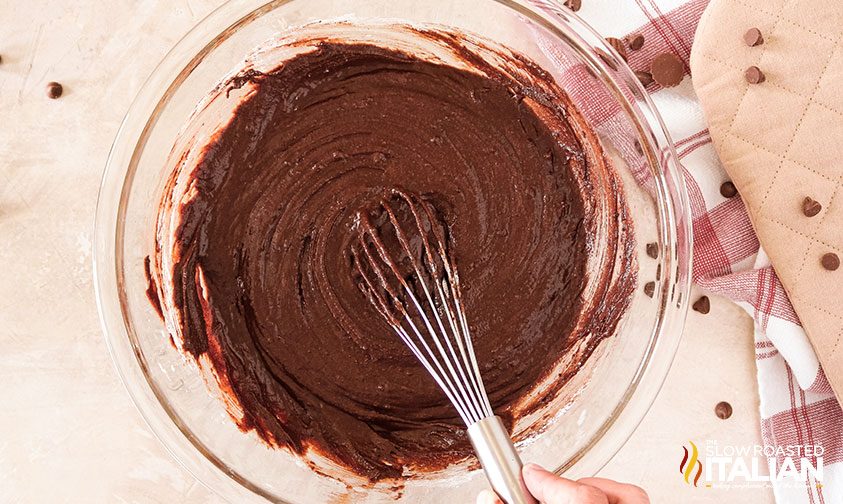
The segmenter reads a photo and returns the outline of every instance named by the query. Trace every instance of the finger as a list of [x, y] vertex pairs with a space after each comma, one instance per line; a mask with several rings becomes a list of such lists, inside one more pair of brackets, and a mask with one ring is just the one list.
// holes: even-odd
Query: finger
[[531, 494], [543, 504], [609, 504], [606, 495], [596, 487], [579, 483], [574, 481], [559, 477], [534, 464], [527, 464], [522, 471], [525, 483]]
[[611, 480], [603, 478], [584, 478], [577, 481], [580, 483], [598, 488], [606, 494], [609, 504], [649, 504], [650, 500], [645, 490], [635, 485], [621, 483]]
[[501, 500], [494, 493], [489, 490], [484, 490], [477, 496], [477, 504], [503, 504]]

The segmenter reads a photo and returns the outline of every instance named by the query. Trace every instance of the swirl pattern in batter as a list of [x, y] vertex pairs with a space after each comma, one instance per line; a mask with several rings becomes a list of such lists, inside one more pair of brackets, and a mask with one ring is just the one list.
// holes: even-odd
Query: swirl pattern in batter
[[[357, 287], [348, 253], [355, 213], [394, 187], [417, 195], [435, 207], [447, 228], [462, 283], [476, 353], [492, 404], [509, 424], [559, 389], [600, 340], [611, 334], [628, 298], [629, 284], [600, 292], [616, 309], [583, 314], [582, 296], [594, 228], [588, 191], [589, 172], [606, 163], [599, 146], [565, 96], [539, 68], [522, 58], [511, 59], [524, 73], [501, 72], [467, 51], [462, 54], [473, 69], [458, 68], [378, 46], [327, 41], [267, 73], [249, 72], [231, 81], [233, 86], [254, 85], [229, 122], [205, 145], [191, 176], [189, 198], [172, 210], [179, 213], [174, 249], [158, 251], [171, 257], [172, 269], [160, 273], [172, 286], [172, 303], [181, 348], [192, 357], [208, 356], [224, 391], [239, 409], [239, 426], [256, 431], [269, 444], [302, 453], [313, 449], [373, 481], [405, 476], [408, 472], [438, 469], [471, 454], [462, 424], [447, 399]], [[538, 397], [527, 397], [573, 346], [587, 337], [586, 350]]]

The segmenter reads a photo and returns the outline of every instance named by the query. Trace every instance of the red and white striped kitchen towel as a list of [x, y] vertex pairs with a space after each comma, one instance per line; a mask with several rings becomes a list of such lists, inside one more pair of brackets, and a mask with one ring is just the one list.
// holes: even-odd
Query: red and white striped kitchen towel
[[[843, 414], [786, 294], [752, 228], [746, 208], [740, 198], [724, 198], [718, 188], [728, 179], [715, 152], [690, 78], [686, 78], [679, 86], [665, 90], [655, 83], [648, 88], [674, 140], [685, 174], [693, 221], [694, 257], [693, 279], [700, 288], [731, 298], [755, 319], [755, 344], [760, 398], [761, 432], [765, 446], [776, 447], [822, 445], [824, 470], [821, 483], [812, 479], [805, 485], [786, 481], [773, 483], [776, 499], [779, 504], [803, 503], [820, 504], [843, 503]], [[651, 61], [658, 54], [671, 51], [685, 61], [686, 73], [696, 27], [709, 0], [583, 0], [579, 15], [604, 36], [622, 39], [629, 34], [643, 34], [646, 43], [640, 51], [629, 51], [629, 64], [635, 70], [648, 70]], [[598, 129], [610, 129], [613, 117], [602, 109], [601, 114], [590, 114]], [[536, 5], [550, 12], [562, 12], [561, 0], [530, 0]], [[567, 68], [564, 58], [547, 46], [547, 56]], [[573, 77], [581, 69], [572, 68]]]

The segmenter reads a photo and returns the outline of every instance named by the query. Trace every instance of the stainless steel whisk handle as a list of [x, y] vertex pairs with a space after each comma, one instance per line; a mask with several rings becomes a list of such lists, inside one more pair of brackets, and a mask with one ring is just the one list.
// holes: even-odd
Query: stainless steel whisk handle
[[510, 437], [498, 415], [482, 419], [468, 427], [467, 433], [478, 458], [494, 491], [507, 504], [538, 504], [537, 500], [530, 494], [524, 483], [521, 471], [523, 465]]

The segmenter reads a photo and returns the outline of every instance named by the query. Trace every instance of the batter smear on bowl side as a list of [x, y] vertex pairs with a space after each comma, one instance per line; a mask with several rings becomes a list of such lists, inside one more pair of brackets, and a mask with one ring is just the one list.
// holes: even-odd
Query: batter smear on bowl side
[[[463, 424], [440, 389], [361, 292], [348, 251], [356, 213], [392, 189], [400, 189], [431, 204], [443, 224], [458, 267], [480, 370], [494, 408], [508, 424], [546, 404], [581, 366], [601, 340], [612, 335], [628, 303], [635, 276], [631, 239], [616, 221], [608, 243], [595, 243], [595, 198], [588, 190], [594, 173], [607, 170], [608, 161], [592, 131], [549, 76], [536, 65], [511, 53], [499, 56], [513, 71], [491, 64], [461, 44], [457, 36], [435, 32], [419, 32], [447, 46], [465, 63], [462, 68], [373, 45], [325, 40], [268, 72], [247, 71], [227, 82], [228, 89], [250, 86], [230, 119], [202, 147], [183, 194], [164, 194], [151, 276], [162, 305], [178, 346], [189, 356], [207, 358], [242, 430], [253, 430], [267, 443], [304, 455], [312, 450], [374, 482], [439, 469], [471, 455]], [[589, 258], [598, 247], [620, 263], [622, 271], [600, 271], [595, 294], [605, 308], [588, 308], [583, 300]], [[626, 214], [623, 201], [612, 201], [620, 223]], [[560, 371], [557, 364], [576, 347], [576, 356]], [[550, 377], [552, 384], [537, 395], [530, 392]]]

